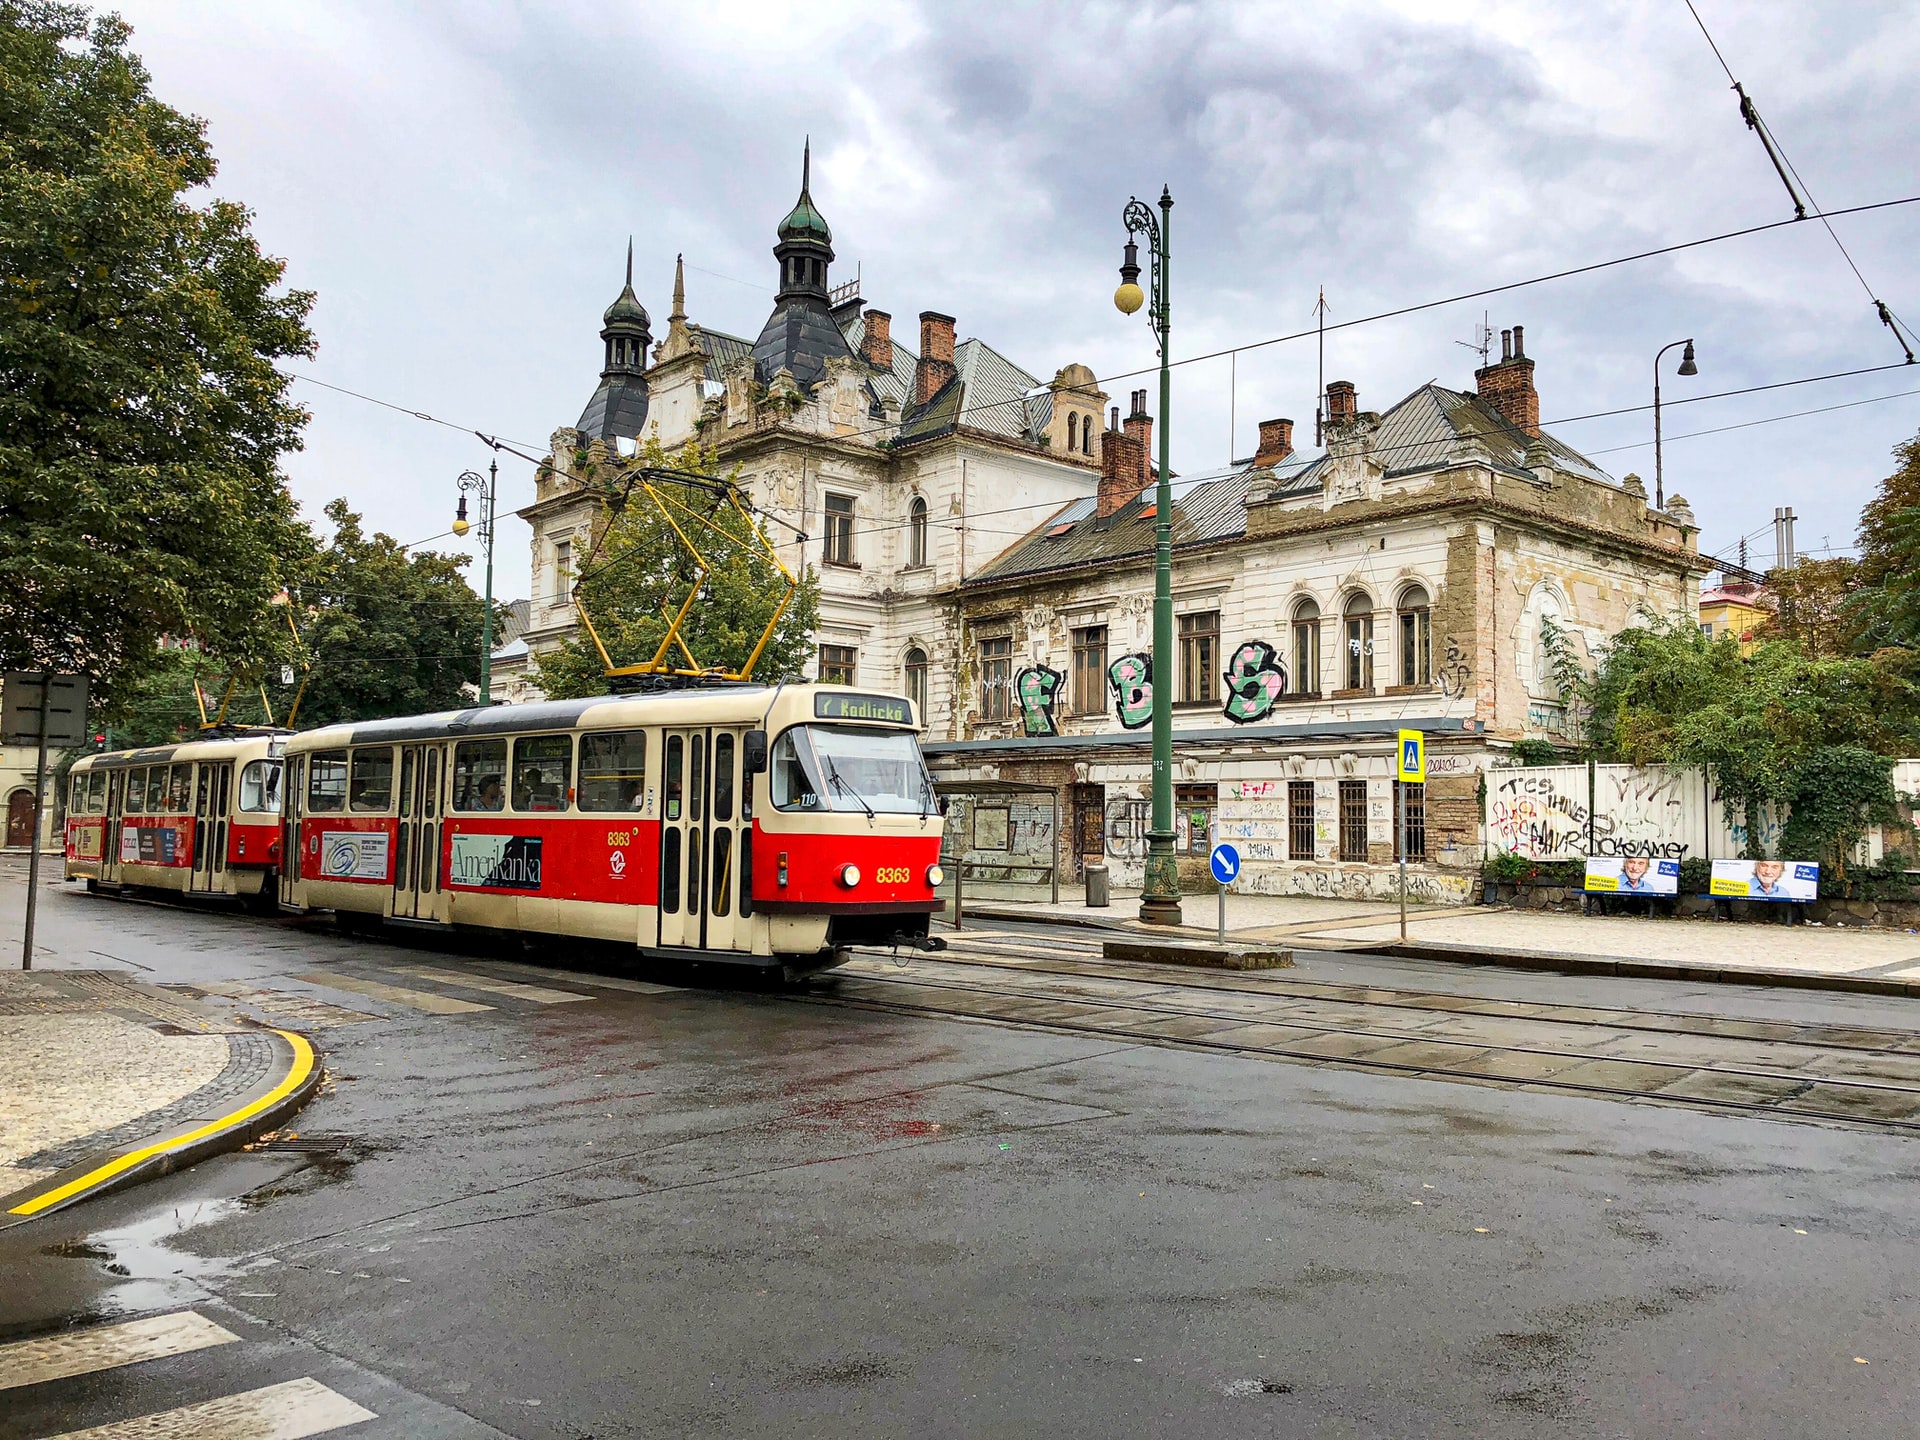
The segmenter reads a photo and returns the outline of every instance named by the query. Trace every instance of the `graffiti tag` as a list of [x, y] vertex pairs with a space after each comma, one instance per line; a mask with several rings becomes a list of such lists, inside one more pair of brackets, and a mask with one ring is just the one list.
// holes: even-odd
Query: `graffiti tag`
[[1227, 697], [1223, 712], [1226, 717], [1239, 725], [1265, 719], [1286, 689], [1286, 676], [1271, 645], [1258, 639], [1244, 643], [1235, 651], [1224, 674]]
[[1140, 728], [1151, 720], [1153, 704], [1151, 658], [1147, 654], [1135, 653], [1119, 656], [1108, 666], [1108, 679], [1114, 695], [1116, 711], [1123, 727], [1130, 729]]
[[1016, 680], [1016, 695], [1021, 709], [1024, 733], [1031, 738], [1058, 735], [1054, 715], [1055, 698], [1063, 678], [1062, 674], [1044, 665], [1021, 670]]

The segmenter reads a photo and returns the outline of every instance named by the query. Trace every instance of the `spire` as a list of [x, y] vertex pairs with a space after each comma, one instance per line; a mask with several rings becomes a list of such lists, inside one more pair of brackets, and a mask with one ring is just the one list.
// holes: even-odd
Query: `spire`
[[803, 139], [803, 181], [802, 194], [807, 194], [810, 189], [810, 133]]
[[626, 260], [625, 283], [628, 288], [632, 286], [633, 259], [633, 238], [630, 234]]
[[676, 267], [672, 295], [672, 306], [669, 317], [670, 321], [685, 321], [684, 279], [683, 270], [683, 255], [676, 254]]
[[668, 332], [656, 356], [656, 364], [675, 359], [696, 350], [695, 342], [686, 318], [684, 280], [684, 257], [677, 254]]
[[780, 241], [807, 240], [831, 247], [831, 236], [829, 227], [813, 203], [810, 193], [810, 135], [803, 146], [803, 176], [801, 192], [791, 212], [782, 222], [777, 233]]

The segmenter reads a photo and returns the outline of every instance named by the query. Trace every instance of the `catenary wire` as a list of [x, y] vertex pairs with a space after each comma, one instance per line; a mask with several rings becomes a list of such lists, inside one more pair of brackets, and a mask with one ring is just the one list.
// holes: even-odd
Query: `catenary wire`
[[[1822, 414], [1879, 403], [1920, 394], [1920, 388], [1823, 407], [1792, 412], [1729, 425], [1665, 436], [1664, 443], [1776, 423], [1787, 420]], [[1650, 448], [1654, 442], [1643, 441], [1580, 452], [1589, 456], [1609, 454], [1639, 448]]]

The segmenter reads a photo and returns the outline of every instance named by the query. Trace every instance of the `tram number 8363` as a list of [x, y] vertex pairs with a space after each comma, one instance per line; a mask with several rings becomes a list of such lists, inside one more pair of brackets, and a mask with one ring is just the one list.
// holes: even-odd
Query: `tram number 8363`
[[876, 869], [875, 876], [876, 884], [907, 884], [910, 880], [910, 870], [905, 867], [890, 868], [885, 866]]

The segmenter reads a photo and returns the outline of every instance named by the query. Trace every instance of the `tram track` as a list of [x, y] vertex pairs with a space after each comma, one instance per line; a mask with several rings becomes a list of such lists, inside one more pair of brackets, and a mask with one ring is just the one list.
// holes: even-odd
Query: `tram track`
[[1756, 1020], [1496, 1000], [1480, 997], [1304, 980], [1135, 972], [1099, 962], [1062, 960], [1040, 959], [972, 953], [897, 967], [880, 958], [856, 960], [832, 973], [831, 989], [800, 997], [816, 1003], [1018, 1026], [1293, 1063], [1765, 1117], [1790, 1122], [1833, 1124], [1920, 1135], [1920, 1031]]

